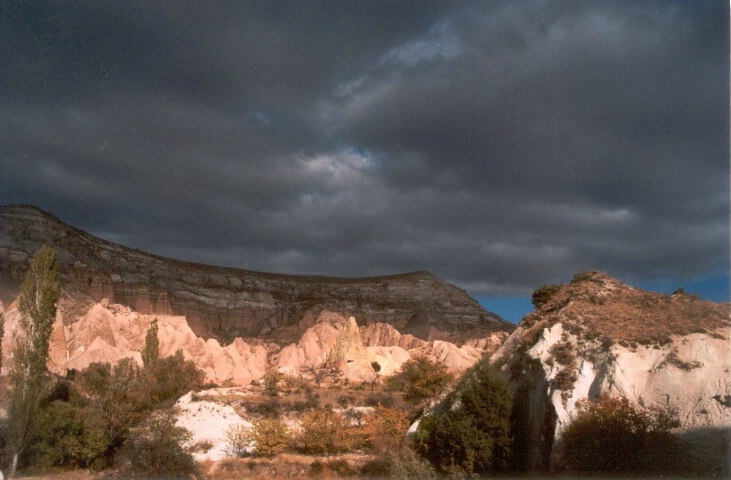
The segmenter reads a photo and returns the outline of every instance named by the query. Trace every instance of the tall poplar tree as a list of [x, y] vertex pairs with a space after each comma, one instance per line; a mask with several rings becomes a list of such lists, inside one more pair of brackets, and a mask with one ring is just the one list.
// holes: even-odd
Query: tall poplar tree
[[52, 247], [44, 246], [37, 251], [32, 259], [20, 291], [19, 306], [20, 317], [19, 324], [24, 333], [15, 345], [13, 352], [14, 362], [11, 369], [9, 380], [11, 386], [7, 428], [8, 441], [12, 454], [12, 462], [9, 474], [10, 479], [15, 475], [19, 458], [25, 453], [33, 434], [34, 422], [45, 388], [43, 379], [48, 358], [49, 340], [56, 314], [56, 305], [60, 296], [61, 282], [55, 251]]
[[144, 348], [141, 354], [143, 362], [144, 368], [150, 371], [156, 367], [159, 359], [159, 347], [158, 330], [159, 330], [157, 317], [152, 320], [146, 335]]

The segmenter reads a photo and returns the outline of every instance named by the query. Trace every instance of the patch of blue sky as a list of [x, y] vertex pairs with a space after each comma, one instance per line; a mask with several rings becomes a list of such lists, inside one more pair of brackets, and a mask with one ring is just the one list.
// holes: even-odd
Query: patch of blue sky
[[659, 280], [653, 280], [638, 282], [637, 286], [646, 290], [669, 294], [681, 287], [688, 293], [698, 295], [703, 299], [718, 302], [729, 302], [731, 299], [731, 286], [729, 273], [720, 275], [702, 277], [687, 281]]
[[498, 315], [510, 322], [516, 324], [527, 314], [534, 310], [530, 297], [499, 297], [477, 296], [476, 299], [485, 309]]

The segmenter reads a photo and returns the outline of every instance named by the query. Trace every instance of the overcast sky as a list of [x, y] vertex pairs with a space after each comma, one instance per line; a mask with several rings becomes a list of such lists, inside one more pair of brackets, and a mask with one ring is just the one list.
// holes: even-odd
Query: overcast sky
[[728, 298], [729, 244], [729, 7], [726, 1], [503, 1], [393, 1], [95, 2], [3, 2], [0, 53], [0, 204], [32, 204], [105, 239], [173, 258], [272, 272], [367, 276], [425, 269], [479, 297], [527, 296], [538, 285], [569, 280], [577, 270], [599, 269], [630, 283], [674, 286], [685, 283], [708, 285]]

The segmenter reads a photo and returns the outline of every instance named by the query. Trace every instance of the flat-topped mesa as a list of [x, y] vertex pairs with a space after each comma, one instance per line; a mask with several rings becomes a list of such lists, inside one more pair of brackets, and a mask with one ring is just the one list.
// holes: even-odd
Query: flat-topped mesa
[[[96, 302], [105, 298], [114, 303], [124, 304], [143, 314], [184, 315], [196, 335], [228, 342], [236, 337], [266, 336], [287, 343], [302, 333], [300, 322], [307, 313], [315, 315], [324, 308], [356, 316], [363, 325], [378, 322], [391, 324], [403, 333], [409, 333], [424, 339], [439, 338], [475, 329], [512, 332], [513, 325], [483, 308], [462, 290], [426, 272], [415, 272], [381, 277], [359, 278], [284, 275], [189, 263], [160, 257], [106, 241], [74, 227], [34, 207], [24, 206], [0, 206], [0, 300], [6, 305], [14, 299], [32, 254], [45, 243], [56, 249], [66, 295], [83, 295]], [[74, 308], [68, 307], [61, 311], [72, 317]], [[75, 318], [65, 318], [65, 322], [73, 322]]]

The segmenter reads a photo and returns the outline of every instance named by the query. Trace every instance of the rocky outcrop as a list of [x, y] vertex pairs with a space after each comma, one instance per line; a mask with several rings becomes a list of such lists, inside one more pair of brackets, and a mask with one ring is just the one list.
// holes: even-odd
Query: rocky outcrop
[[299, 342], [290, 344], [284, 347], [279, 354], [276, 366], [282, 373], [296, 375], [299, 371], [322, 368], [325, 364], [330, 351], [337, 340], [344, 326], [345, 318], [341, 315], [328, 311], [323, 311], [317, 318], [316, 322], [304, 332]]
[[460, 347], [452, 343], [438, 340], [426, 342], [409, 335], [402, 335], [388, 324], [375, 324], [359, 328], [354, 317], [347, 318], [341, 314], [326, 311], [321, 313], [315, 324], [306, 330], [299, 342], [290, 344], [282, 348], [275, 363], [278, 370], [285, 374], [296, 376], [323, 367], [339, 370], [345, 377], [353, 381], [371, 381], [377, 376], [389, 376], [399, 371], [402, 364], [414, 355], [422, 355], [443, 363], [450, 370], [456, 373], [461, 373], [493, 351], [488, 349], [491, 344], [491, 338], [475, 340], [474, 346], [465, 344]]
[[730, 369], [729, 306], [700, 300], [683, 294], [663, 295], [631, 288], [597, 271], [576, 276], [571, 284], [563, 286], [544, 304], [523, 320], [516, 330], [493, 355], [492, 359], [510, 379], [515, 395], [515, 407], [525, 428], [517, 447], [526, 454], [525, 462], [540, 471], [556, 467], [562, 432], [577, 417], [577, 400], [602, 396], [621, 396], [640, 405], [674, 409], [681, 424], [677, 434], [695, 438], [688, 448], [702, 448], [704, 473], [727, 472], [727, 441], [723, 440], [724, 430], [727, 439], [731, 423], [731, 390]]
[[[347, 379], [357, 381], [370, 381], [376, 379], [381, 369], [381, 364], [377, 362], [375, 353], [366, 349], [362, 342], [359, 329], [354, 317], [349, 317], [328, 355], [326, 365], [342, 372]], [[387, 362], [386, 357], [380, 356], [379, 361]], [[389, 366], [392, 371], [396, 368]]]
[[385, 347], [396, 346], [408, 350], [425, 346], [427, 342], [409, 334], [403, 335], [391, 325], [382, 323], [374, 323], [369, 325], [361, 327], [361, 335], [362, 341], [365, 346], [381, 346]]
[[331, 367], [339, 367], [346, 363], [368, 359], [368, 354], [361, 339], [359, 330], [356, 321], [354, 317], [350, 317], [338, 336], [328, 355], [326, 364]]
[[[145, 336], [153, 319], [158, 319], [158, 337], [161, 356], [166, 357], [180, 350], [186, 359], [192, 360], [205, 374], [206, 381], [224, 385], [228, 384], [243, 385], [262, 377], [266, 371], [268, 356], [266, 346], [256, 341], [247, 342], [238, 338], [228, 345], [222, 346], [214, 339], [206, 340], [194, 334], [183, 316], [145, 315], [132, 311], [129, 307], [104, 301], [93, 305], [78, 321], [65, 326], [58, 314], [49, 344], [48, 369], [57, 374], [64, 375], [70, 370], [83, 370], [92, 362], [116, 363], [123, 358], [132, 358], [141, 364], [141, 351], [144, 346]], [[3, 373], [7, 373], [12, 363], [12, 346], [22, 332], [18, 327], [19, 312], [12, 306], [6, 313], [5, 335], [3, 339]]]
[[[338, 311], [347, 316], [355, 316], [364, 325], [388, 323], [404, 334], [412, 334], [424, 340], [444, 339], [476, 327], [494, 331], [512, 332], [513, 325], [485, 310], [462, 290], [441, 280], [426, 272], [418, 272], [373, 278], [341, 278], [314, 276], [289, 276], [186, 263], [155, 256], [105, 241], [66, 224], [34, 207], [0, 207], [0, 301], [7, 305], [14, 299], [32, 254], [45, 243], [56, 249], [66, 295], [81, 294], [96, 302], [106, 298], [113, 304], [126, 305], [139, 314], [152, 315], [184, 316], [193, 332], [200, 337], [228, 343], [237, 337], [271, 338], [282, 345], [299, 340], [301, 333], [296, 327], [307, 311], [315, 315], [322, 310]], [[65, 309], [63, 320], [65, 324], [76, 322], [74, 309]]]
[[[328, 368], [340, 371], [344, 377], [356, 382], [373, 381], [379, 376], [393, 375], [415, 353], [443, 362], [451, 371], [460, 372], [468, 368], [482, 357], [487, 351], [466, 345], [460, 347], [445, 341], [417, 342], [418, 346], [407, 350], [398, 344], [408, 345], [412, 340], [403, 343], [399, 339], [405, 338], [390, 325], [380, 324], [360, 329], [354, 317], [347, 318], [336, 312], [322, 311], [304, 332], [300, 340], [284, 347], [254, 339], [237, 338], [224, 347], [215, 339], [203, 339], [194, 333], [183, 316], [140, 314], [123, 305], [114, 304], [105, 299], [99, 303], [93, 303], [75, 322], [64, 325], [61, 312], [57, 315], [49, 346], [48, 370], [60, 375], [66, 375], [69, 370], [83, 370], [94, 362], [115, 363], [124, 358], [131, 358], [140, 364], [146, 334], [153, 319], [158, 320], [158, 338], [161, 357], [169, 356], [180, 350], [186, 359], [192, 360], [205, 374], [206, 381], [220, 385], [246, 385], [263, 377], [271, 365], [282, 373], [297, 377], [310, 374], [313, 370]], [[19, 313], [14, 302], [6, 311], [5, 334], [3, 338], [3, 373], [7, 374], [12, 362], [12, 347], [22, 333], [18, 326]], [[389, 332], [390, 342], [380, 345], [373, 343], [365, 347], [361, 333], [369, 331]]]

